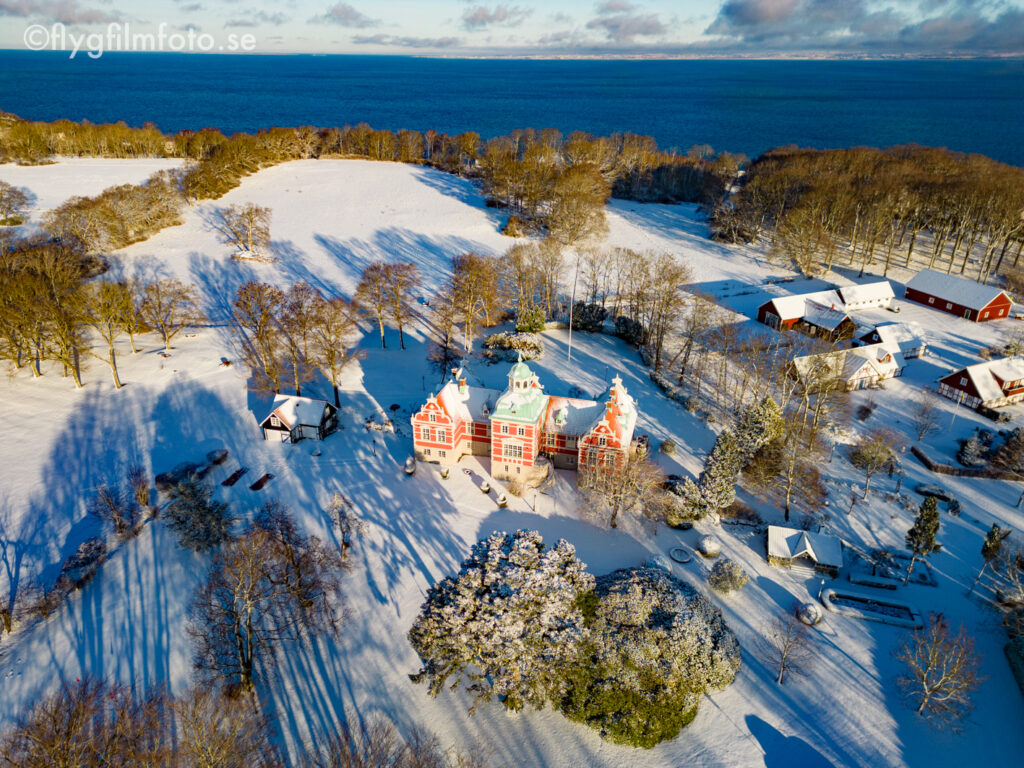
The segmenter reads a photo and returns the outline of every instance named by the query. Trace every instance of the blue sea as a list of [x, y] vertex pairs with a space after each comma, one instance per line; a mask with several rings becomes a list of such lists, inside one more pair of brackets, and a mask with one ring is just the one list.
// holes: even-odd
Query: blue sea
[[369, 56], [292, 56], [108, 53], [96, 60], [54, 52], [0, 51], [0, 109], [29, 119], [152, 122], [166, 132], [215, 126], [227, 133], [290, 125], [338, 126], [365, 121], [377, 128], [435, 130], [451, 133], [474, 130], [486, 138], [524, 127], [582, 130], [597, 134], [630, 131], [655, 137], [661, 147], [685, 149], [698, 143], [754, 157], [770, 147], [788, 144], [819, 148], [916, 143], [985, 154], [1012, 164], [1024, 165], [1024, 61], [630, 61], [472, 60]]

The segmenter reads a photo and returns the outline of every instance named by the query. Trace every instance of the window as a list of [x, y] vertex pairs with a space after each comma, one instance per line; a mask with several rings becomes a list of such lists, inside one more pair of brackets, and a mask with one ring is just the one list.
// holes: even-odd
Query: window
[[988, 318], [990, 312], [986, 311], [982, 314], [982, 318]]
[[606, 440], [603, 436], [598, 439], [598, 445], [602, 447], [606, 445]]
[[501, 425], [501, 430], [500, 430], [502, 434], [507, 434], [508, 432], [508, 425], [504, 424]]
[[960, 380], [960, 385], [962, 386], [966, 386], [967, 384], [967, 378], [965, 377], [961, 377]]
[[438, 429], [437, 434], [437, 440], [440, 442], [447, 442], [447, 435], [445, 429]]
[[934, 297], [929, 297], [928, 299], [928, 303], [930, 304], [934, 304]]
[[427, 427], [421, 427], [421, 440], [426, 441], [430, 441], [430, 429]]
[[281, 422], [279, 418], [275, 415], [271, 417], [270, 422], [272, 427], [281, 427]]
[[517, 466], [516, 469], [517, 474], [520, 474], [521, 472], [521, 466]]
[[426, 449], [425, 448], [424, 453], [426, 456], [430, 456], [431, 454], [431, 449]]
[[523, 427], [519, 427], [518, 430], [518, 434], [521, 436], [525, 436], [525, 428]]
[[431, 413], [430, 416], [430, 422], [432, 423], [436, 423], [437, 418], [435, 413]]
[[522, 459], [523, 455], [523, 445], [516, 443], [505, 443], [503, 447], [504, 456], [509, 459]]
[[1000, 309], [998, 312], [999, 313], [996, 315], [1000, 317], [1004, 315], [1005, 311], [1005, 309]]
[[946, 304], [946, 308], [947, 310], [952, 309], [952, 303], [948, 302]]
[[439, 451], [439, 457], [443, 458], [446, 457], [446, 451]]

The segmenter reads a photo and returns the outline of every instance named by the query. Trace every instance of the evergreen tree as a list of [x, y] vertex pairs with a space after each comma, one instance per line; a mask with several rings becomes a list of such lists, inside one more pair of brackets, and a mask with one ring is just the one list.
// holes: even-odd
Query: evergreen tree
[[234, 517], [226, 503], [212, 499], [212, 491], [205, 483], [194, 477], [189, 477], [178, 483], [170, 492], [171, 500], [163, 514], [168, 526], [176, 535], [182, 547], [199, 552], [210, 550], [218, 546], [229, 538]]
[[911, 551], [912, 557], [904, 581], [904, 585], [908, 582], [917, 558], [926, 557], [939, 550], [941, 546], [936, 540], [940, 525], [937, 500], [934, 496], [927, 496], [920, 506], [913, 525], [907, 533], [905, 539], [906, 544]]
[[431, 695], [436, 695], [451, 677], [454, 687], [465, 677], [470, 681], [468, 687], [479, 703], [497, 694], [507, 708], [517, 710], [528, 704], [540, 708], [558, 693], [566, 667], [576, 655], [576, 648], [584, 634], [580, 599], [592, 590], [595, 582], [571, 545], [563, 540], [546, 549], [538, 532], [521, 530], [514, 533], [496, 533], [475, 545], [458, 574], [433, 585], [409, 634], [409, 641], [424, 663], [421, 671], [409, 677], [415, 682], [428, 682]]
[[987, 532], [981, 548], [981, 553], [984, 561], [982, 567], [967, 593], [971, 594], [987, 568], [995, 560], [999, 557], [1004, 539], [1010, 535], [1010, 529], [1003, 530], [997, 524], [993, 524], [990, 530]]
[[738, 416], [735, 432], [741, 470], [746, 467], [758, 450], [782, 435], [784, 422], [781, 410], [773, 398], [767, 396], [761, 400], [743, 409]]
[[735, 433], [727, 429], [720, 433], [705, 463], [705, 467], [697, 482], [688, 481], [681, 487], [684, 504], [694, 516], [700, 517], [731, 505], [735, 499], [735, 487], [741, 468], [742, 455], [739, 442]]
[[985, 449], [981, 442], [976, 435], [973, 435], [964, 441], [959, 450], [957, 456], [958, 461], [963, 465], [967, 467], [975, 467], [984, 463], [984, 457]]

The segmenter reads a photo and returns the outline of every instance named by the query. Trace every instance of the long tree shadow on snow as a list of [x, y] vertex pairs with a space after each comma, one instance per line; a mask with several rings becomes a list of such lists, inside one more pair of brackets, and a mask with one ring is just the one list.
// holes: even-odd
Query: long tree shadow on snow
[[765, 768], [793, 768], [798, 765], [802, 768], [835, 768], [834, 764], [804, 740], [794, 736], [785, 736], [772, 726], [755, 715], [746, 715], [745, 722], [751, 733], [757, 740], [764, 752]]

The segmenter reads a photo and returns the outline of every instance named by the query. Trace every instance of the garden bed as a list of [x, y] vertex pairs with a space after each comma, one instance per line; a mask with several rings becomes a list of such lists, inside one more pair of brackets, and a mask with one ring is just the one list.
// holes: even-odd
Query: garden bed
[[873, 596], [844, 590], [828, 589], [822, 594], [822, 602], [829, 610], [840, 614], [906, 628], [918, 629], [924, 626], [920, 612], [915, 608], [899, 601], [877, 598]]

